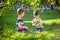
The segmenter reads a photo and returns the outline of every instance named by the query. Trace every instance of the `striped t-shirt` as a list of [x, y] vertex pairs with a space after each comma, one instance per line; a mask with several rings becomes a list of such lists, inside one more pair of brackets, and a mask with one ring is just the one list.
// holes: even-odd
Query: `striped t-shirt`
[[24, 23], [21, 17], [19, 16], [17, 17], [16, 26], [19, 27], [18, 25], [24, 26]]

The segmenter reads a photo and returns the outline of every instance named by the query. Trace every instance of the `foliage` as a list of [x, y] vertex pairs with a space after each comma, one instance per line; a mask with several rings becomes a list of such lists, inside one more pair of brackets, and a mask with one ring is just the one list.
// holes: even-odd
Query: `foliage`
[[33, 6], [33, 10], [37, 10], [39, 5], [40, 5], [41, 0], [23, 0], [19, 1], [22, 2], [26, 5], [32, 5]]

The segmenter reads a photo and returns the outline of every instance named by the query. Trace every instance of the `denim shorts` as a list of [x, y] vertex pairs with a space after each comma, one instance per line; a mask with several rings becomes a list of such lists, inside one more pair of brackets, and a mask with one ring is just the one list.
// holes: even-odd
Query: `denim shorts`
[[42, 32], [43, 30], [43, 28], [34, 28], [34, 31], [37, 31]]

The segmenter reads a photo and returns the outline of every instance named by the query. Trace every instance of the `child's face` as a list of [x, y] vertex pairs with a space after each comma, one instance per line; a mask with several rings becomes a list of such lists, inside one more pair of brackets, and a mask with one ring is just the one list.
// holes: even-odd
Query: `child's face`
[[37, 15], [34, 15], [34, 18], [39, 18], [39, 15], [35, 16]]
[[24, 16], [24, 12], [20, 15], [23, 17]]
[[22, 12], [20, 16], [23, 17], [24, 15], [24, 11], [23, 14]]

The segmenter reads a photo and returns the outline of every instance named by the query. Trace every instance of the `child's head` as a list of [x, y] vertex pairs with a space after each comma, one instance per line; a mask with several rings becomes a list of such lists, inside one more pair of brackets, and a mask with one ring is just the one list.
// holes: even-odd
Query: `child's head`
[[17, 11], [19, 16], [23, 17], [24, 15], [24, 10], [19, 8]]
[[36, 11], [34, 13], [34, 18], [39, 18], [39, 13], [40, 12]]

